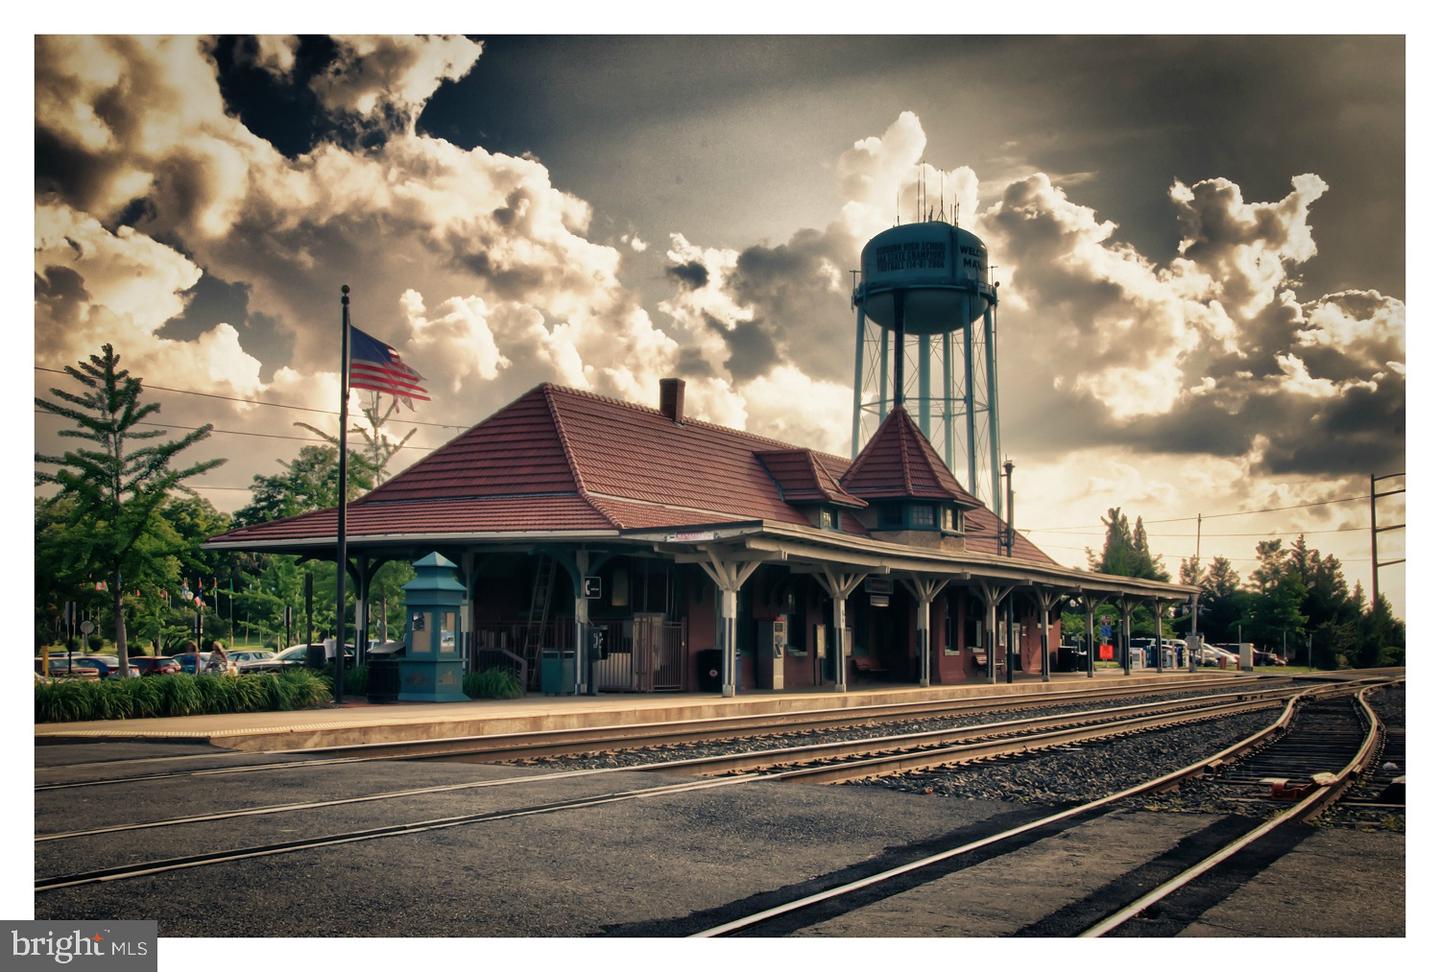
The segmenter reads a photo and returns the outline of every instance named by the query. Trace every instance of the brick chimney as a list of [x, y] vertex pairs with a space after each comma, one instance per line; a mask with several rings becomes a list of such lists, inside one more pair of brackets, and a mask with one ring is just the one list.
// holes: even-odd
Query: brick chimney
[[660, 410], [668, 418], [677, 424], [683, 424], [684, 416], [684, 405], [685, 383], [683, 379], [673, 378], [665, 378], [660, 380]]

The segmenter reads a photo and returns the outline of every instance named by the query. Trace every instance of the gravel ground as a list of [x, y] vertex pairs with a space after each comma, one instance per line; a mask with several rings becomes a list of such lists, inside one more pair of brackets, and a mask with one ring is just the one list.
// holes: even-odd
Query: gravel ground
[[[1235, 716], [1121, 738], [1045, 751], [1039, 755], [972, 764], [950, 769], [924, 771], [849, 784], [897, 789], [913, 793], [971, 799], [991, 799], [1022, 803], [1074, 803], [1091, 801], [1150, 778], [1163, 768], [1179, 769], [1246, 737], [1274, 721], [1275, 711]], [[1158, 796], [1152, 794], [1130, 803], [1157, 810]]]
[[1122, 699], [1108, 699], [1085, 703], [1073, 702], [1048, 706], [962, 716], [929, 718], [818, 730], [740, 736], [702, 742], [628, 749], [561, 757], [547, 757], [514, 761], [512, 765], [539, 766], [554, 769], [569, 769], [632, 766], [748, 751], [765, 751], [787, 747], [881, 737], [906, 733], [979, 726], [1028, 718], [1198, 697], [1214, 692], [1207, 690], [1158, 693]]

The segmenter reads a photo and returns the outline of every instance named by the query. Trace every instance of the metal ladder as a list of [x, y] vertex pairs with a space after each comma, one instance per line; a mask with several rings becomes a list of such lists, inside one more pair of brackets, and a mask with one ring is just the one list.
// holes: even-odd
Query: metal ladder
[[526, 619], [522, 656], [526, 663], [531, 688], [537, 687], [539, 678], [539, 656], [549, 618], [554, 579], [559, 564], [551, 557], [541, 556], [538, 561], [533, 585], [529, 613]]

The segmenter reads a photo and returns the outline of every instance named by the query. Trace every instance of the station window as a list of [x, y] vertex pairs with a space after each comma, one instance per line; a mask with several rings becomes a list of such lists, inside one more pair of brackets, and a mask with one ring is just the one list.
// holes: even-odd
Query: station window
[[934, 506], [927, 504], [918, 504], [912, 506], [910, 510], [911, 526], [920, 529], [936, 529], [936, 511]]
[[836, 531], [840, 530], [840, 514], [839, 510], [834, 508], [822, 507], [819, 513], [819, 524], [822, 529], [832, 530]]

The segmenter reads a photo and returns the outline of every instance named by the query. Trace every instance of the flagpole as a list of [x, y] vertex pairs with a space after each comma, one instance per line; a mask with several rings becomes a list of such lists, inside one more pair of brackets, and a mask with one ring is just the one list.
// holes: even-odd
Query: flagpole
[[344, 631], [347, 557], [346, 543], [348, 398], [349, 392], [349, 302], [349, 285], [341, 285], [342, 323], [342, 359], [340, 372], [341, 388], [339, 437], [336, 578], [336, 645], [334, 699], [337, 705], [343, 703], [344, 685]]

